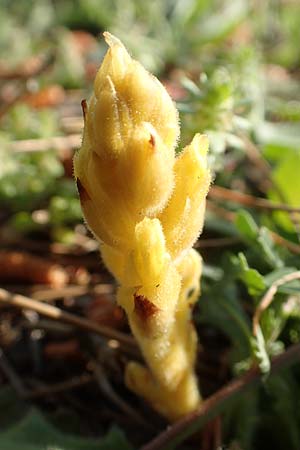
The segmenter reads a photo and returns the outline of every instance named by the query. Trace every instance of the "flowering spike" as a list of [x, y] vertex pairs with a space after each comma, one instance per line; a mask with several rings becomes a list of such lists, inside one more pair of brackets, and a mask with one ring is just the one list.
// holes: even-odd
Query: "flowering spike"
[[197, 299], [200, 291], [201, 257], [191, 246], [198, 236], [203, 224], [206, 195], [211, 181], [206, 160], [208, 142], [205, 136], [196, 135], [189, 146], [175, 159], [175, 147], [179, 134], [178, 113], [171, 99], [159, 81], [145, 70], [137, 61], [133, 60], [119, 39], [106, 32], [104, 36], [109, 47], [94, 82], [94, 91], [88, 103], [83, 100], [84, 128], [82, 147], [74, 157], [74, 169], [82, 209], [88, 225], [100, 243], [100, 250], [104, 262], [117, 279], [120, 286], [117, 295], [118, 302], [126, 311], [131, 329], [141, 349], [148, 368], [135, 363], [129, 363], [126, 369], [125, 379], [129, 388], [146, 399], [157, 411], [173, 421], [196, 408], [201, 402], [194, 370], [197, 342], [197, 336], [191, 321], [191, 307]]

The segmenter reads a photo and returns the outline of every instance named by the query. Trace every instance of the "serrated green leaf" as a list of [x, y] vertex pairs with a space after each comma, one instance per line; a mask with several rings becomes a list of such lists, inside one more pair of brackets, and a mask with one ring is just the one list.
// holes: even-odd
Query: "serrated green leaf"
[[256, 296], [262, 293], [266, 289], [266, 284], [263, 276], [255, 269], [249, 267], [246, 257], [243, 253], [239, 253], [237, 261], [239, 264], [238, 269], [239, 267], [239, 272], [238, 277], [246, 284], [248, 291], [251, 296]]
[[260, 369], [263, 374], [265, 374], [269, 373], [270, 369], [270, 359], [267, 351], [266, 344], [264, 336], [260, 327], [258, 327], [257, 330], [256, 336], [251, 340], [253, 353], [254, 357], [257, 362]]

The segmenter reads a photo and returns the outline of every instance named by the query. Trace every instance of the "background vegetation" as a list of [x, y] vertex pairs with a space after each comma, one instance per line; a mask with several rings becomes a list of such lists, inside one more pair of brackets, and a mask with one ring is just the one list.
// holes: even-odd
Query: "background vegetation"
[[[205, 231], [197, 243], [205, 262], [201, 296], [194, 315], [201, 342], [197, 367], [203, 395], [209, 397], [233, 378], [258, 365], [263, 381], [225, 405], [220, 415], [203, 425], [197, 436], [173, 447], [185, 449], [278, 450], [300, 450], [300, 362], [270, 375], [271, 360], [300, 342], [300, 10], [298, 0], [151, 0], [2, 0], [0, 4], [0, 199], [2, 207], [0, 213], [0, 281], [3, 288], [0, 293], [0, 447], [6, 450], [101, 449], [139, 448], [164, 429], [165, 423], [124, 388], [122, 375], [124, 365], [135, 350], [121, 340], [128, 329], [121, 311], [113, 303], [114, 283], [100, 263], [96, 246], [84, 227], [72, 175], [72, 154], [80, 145], [82, 125], [80, 100], [89, 96], [95, 74], [106, 49], [100, 32], [107, 30], [117, 35], [140, 61], [163, 81], [180, 109], [183, 142], [188, 142], [196, 131], [205, 132], [211, 138], [210, 162], [215, 180], [208, 199]], [[85, 316], [86, 324], [66, 323], [65, 317], [50, 321], [49, 311], [38, 311], [34, 305], [28, 310], [13, 307], [11, 294], [16, 292], [47, 303], [63, 312]], [[103, 325], [109, 333], [103, 338]]]

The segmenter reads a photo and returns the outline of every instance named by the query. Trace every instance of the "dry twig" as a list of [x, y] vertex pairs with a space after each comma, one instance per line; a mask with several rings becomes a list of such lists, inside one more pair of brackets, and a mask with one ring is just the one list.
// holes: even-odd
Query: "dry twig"
[[208, 196], [211, 198], [225, 200], [235, 203], [260, 209], [273, 210], [271, 211], [279, 210], [288, 212], [293, 213], [300, 213], [300, 208], [296, 208], [280, 203], [274, 203], [266, 199], [260, 198], [247, 194], [237, 191], [225, 188], [220, 186], [215, 185], [210, 188]]
[[135, 342], [132, 337], [121, 332], [102, 325], [99, 325], [91, 321], [62, 310], [54, 306], [37, 301], [19, 294], [13, 294], [3, 289], [0, 289], [0, 302], [2, 302], [19, 308], [32, 310], [40, 314], [55, 320], [59, 320], [72, 325], [86, 331], [98, 334], [108, 339], [114, 339], [120, 342], [127, 352], [136, 354], [136, 349]]
[[89, 384], [95, 380], [94, 376], [90, 374], [83, 374], [83, 375], [71, 378], [71, 379], [57, 383], [47, 386], [40, 387], [29, 392], [25, 394], [26, 399], [35, 399], [52, 395], [55, 395], [67, 391]]
[[80, 147], [82, 138], [81, 134], [70, 134], [72, 135], [53, 137], [47, 138], [33, 139], [21, 140], [10, 142], [9, 147], [10, 151], [17, 152], [35, 152], [53, 150], [62, 150], [66, 148], [70, 148], [74, 149]]
[[8, 251], [0, 251], [0, 280], [5, 281], [18, 280], [40, 284], [47, 284], [57, 288], [63, 288], [69, 281], [69, 276], [66, 270], [61, 266], [43, 258], [38, 257], [26, 252]]

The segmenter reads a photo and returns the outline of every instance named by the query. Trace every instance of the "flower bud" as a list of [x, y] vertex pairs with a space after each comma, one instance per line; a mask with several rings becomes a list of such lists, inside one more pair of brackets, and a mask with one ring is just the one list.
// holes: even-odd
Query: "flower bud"
[[[74, 160], [74, 172], [82, 191], [88, 192], [89, 202], [82, 202], [82, 207], [90, 228], [99, 239], [109, 245], [113, 243], [122, 249], [129, 248], [128, 235], [133, 237], [135, 224], [146, 215], [153, 215], [162, 210], [169, 198], [173, 188], [175, 153], [174, 149], [179, 132], [177, 111], [164, 87], [137, 62], [132, 59], [120, 41], [108, 33], [104, 33], [106, 40], [110, 47], [99, 70], [94, 85], [94, 92], [88, 104], [84, 103], [85, 126], [82, 146]], [[114, 208], [114, 213], [108, 210]]]
[[194, 365], [197, 352], [197, 335], [191, 319], [191, 307], [198, 297], [200, 289], [199, 281], [202, 266], [200, 255], [191, 247], [201, 230], [204, 218], [205, 198], [211, 181], [206, 159], [208, 144], [206, 136], [196, 135], [191, 144], [175, 159], [175, 146], [179, 132], [177, 112], [164, 87], [137, 62], [132, 59], [120, 41], [108, 33], [104, 33], [109, 48], [96, 77], [93, 94], [88, 102], [82, 101], [85, 122], [82, 146], [74, 157], [74, 168], [82, 209], [88, 225], [99, 241], [103, 261], [118, 281], [117, 301], [126, 312], [131, 329], [140, 347], [148, 368], [130, 362], [126, 370], [126, 382], [131, 389], [143, 396], [159, 411], [172, 421], [194, 409], [201, 403], [194, 371]]
[[[104, 144], [101, 149], [96, 149], [97, 153], [105, 154], [109, 158], [113, 158], [110, 139], [113, 133], [108, 133], [105, 138], [101, 132], [105, 130], [98, 127], [97, 123], [102, 122], [102, 126], [106, 127], [103, 118], [108, 122], [114, 123], [114, 132], [119, 131], [120, 137], [126, 141], [130, 139], [130, 133], [133, 127], [143, 122], [149, 122], [156, 130], [161, 139], [168, 148], [174, 149], [179, 134], [178, 113], [169, 95], [161, 83], [138, 62], [132, 59], [121, 42], [109, 33], [105, 32], [104, 36], [107, 43], [110, 47], [99, 70], [94, 83], [94, 93], [92, 100], [95, 119], [92, 123], [95, 139]], [[107, 92], [109, 100], [110, 99], [107, 112], [102, 104], [103, 89]]]

